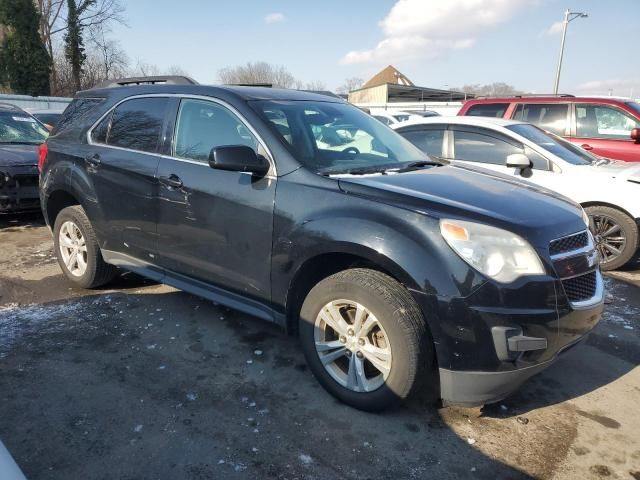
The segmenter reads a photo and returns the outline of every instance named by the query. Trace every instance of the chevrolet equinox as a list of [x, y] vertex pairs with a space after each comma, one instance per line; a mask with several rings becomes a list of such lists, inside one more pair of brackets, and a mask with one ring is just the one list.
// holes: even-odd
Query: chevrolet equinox
[[299, 338], [310, 369], [326, 390], [350, 406], [377, 411], [420, 390], [450, 404], [477, 405], [501, 400], [532, 375], [550, 365], [562, 353], [579, 342], [598, 322], [603, 308], [603, 284], [593, 239], [583, 209], [568, 199], [480, 168], [446, 165], [432, 159], [376, 119], [338, 98], [299, 91], [237, 86], [203, 86], [184, 78], [128, 79], [77, 94], [39, 153], [41, 207], [53, 234], [58, 261], [66, 276], [78, 287], [93, 288], [110, 281], [120, 267], [281, 325]]

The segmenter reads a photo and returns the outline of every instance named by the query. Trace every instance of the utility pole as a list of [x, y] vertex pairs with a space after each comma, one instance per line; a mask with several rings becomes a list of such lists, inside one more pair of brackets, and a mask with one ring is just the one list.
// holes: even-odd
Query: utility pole
[[572, 21], [578, 18], [584, 18], [588, 17], [588, 14], [581, 12], [571, 12], [568, 8], [564, 14], [563, 29], [561, 43], [560, 53], [557, 68], [553, 92], [556, 96], [558, 93], [560, 78], [564, 52], [566, 37], [568, 24]]

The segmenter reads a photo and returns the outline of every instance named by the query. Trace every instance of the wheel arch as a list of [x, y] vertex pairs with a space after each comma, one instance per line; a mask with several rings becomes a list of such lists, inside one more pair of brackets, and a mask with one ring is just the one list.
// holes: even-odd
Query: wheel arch
[[419, 289], [419, 285], [408, 273], [392, 260], [366, 247], [359, 245], [342, 245], [334, 250], [314, 254], [303, 261], [296, 270], [289, 284], [285, 301], [286, 327], [289, 334], [296, 335], [298, 314], [308, 293], [317, 283], [331, 275], [350, 268], [368, 268], [386, 274], [408, 289]]
[[65, 188], [59, 188], [49, 193], [47, 196], [44, 212], [47, 225], [52, 229], [58, 215], [64, 208], [75, 205], [82, 205], [79, 197], [67, 189]]
[[594, 207], [601, 206], [615, 209], [625, 214], [630, 218], [635, 221], [635, 217], [628, 211], [618, 205], [614, 204], [604, 201], [587, 201], [580, 204], [584, 209], [590, 207]]

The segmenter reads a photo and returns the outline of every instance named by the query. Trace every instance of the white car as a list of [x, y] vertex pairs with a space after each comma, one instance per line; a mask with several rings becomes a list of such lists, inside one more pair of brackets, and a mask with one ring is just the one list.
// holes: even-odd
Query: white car
[[439, 116], [439, 113], [429, 110], [428, 111], [414, 112], [399, 111], [380, 109], [371, 109], [370, 114], [375, 118], [388, 126], [396, 125], [411, 121], [418, 121], [433, 116]]
[[472, 164], [513, 176], [557, 192], [581, 204], [591, 219], [591, 227], [596, 239], [601, 257], [602, 270], [612, 270], [620, 267], [633, 258], [638, 248], [638, 233], [640, 222], [640, 163], [619, 162], [597, 157], [579, 147], [529, 124], [512, 120], [465, 116], [459, 117], [433, 117], [391, 127], [419, 148], [431, 156], [462, 164]]

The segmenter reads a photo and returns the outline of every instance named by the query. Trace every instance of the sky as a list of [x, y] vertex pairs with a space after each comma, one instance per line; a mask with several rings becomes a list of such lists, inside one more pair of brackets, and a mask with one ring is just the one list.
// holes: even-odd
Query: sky
[[579, 18], [569, 24], [560, 87], [561, 92], [583, 94], [615, 95], [640, 97], [640, 62], [637, 57], [640, 40], [640, 0], [406, 0], [324, 0], [320, 2], [293, 0], [180, 0], [131, 0], [124, 2], [126, 26], [115, 26], [112, 32], [134, 64], [138, 61], [157, 65], [162, 69], [178, 64], [200, 83], [217, 83], [219, 69], [252, 61], [263, 61], [284, 66], [297, 78], [305, 82], [321, 81], [333, 90], [350, 77], [369, 78], [390, 63], [416, 84], [434, 88], [450, 88], [464, 85], [504, 82], [531, 93], [548, 93], [552, 91], [561, 40], [561, 22], [565, 8], [588, 13], [588, 18]]

